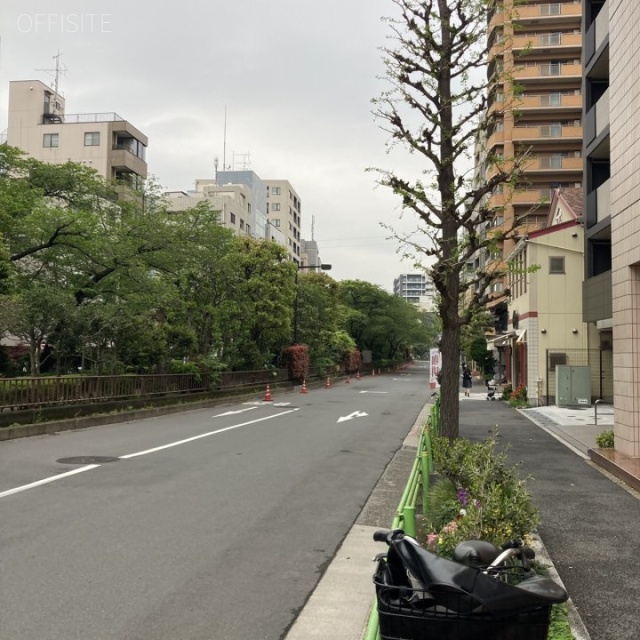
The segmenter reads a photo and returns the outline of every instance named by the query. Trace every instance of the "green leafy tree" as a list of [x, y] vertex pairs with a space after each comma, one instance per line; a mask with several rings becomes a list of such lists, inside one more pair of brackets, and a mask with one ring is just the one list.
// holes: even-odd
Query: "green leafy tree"
[[401, 298], [385, 291], [380, 287], [364, 281], [341, 281], [339, 289], [340, 300], [343, 307], [341, 318], [342, 325], [355, 341], [359, 351], [372, 350], [374, 360], [402, 360], [410, 353], [412, 346], [429, 340], [429, 336], [424, 324], [420, 320], [420, 312], [412, 305]]
[[418, 263], [431, 263], [429, 273], [438, 294], [438, 311], [442, 322], [441, 429], [450, 439], [458, 436], [459, 400], [458, 395], [461, 327], [468, 323], [473, 312], [488, 302], [489, 284], [506, 273], [502, 264], [494, 261], [472, 274], [464, 274], [465, 267], [481, 249], [496, 249], [498, 242], [514, 234], [514, 229], [499, 229], [489, 233], [483, 231], [505, 205], [492, 205], [489, 198], [500, 185], [512, 186], [517, 183], [524, 158], [506, 158], [487, 154], [486, 164], [491, 176], [485, 180], [474, 180], [468, 166], [475, 142], [484, 139], [503, 114], [496, 106], [487, 111], [487, 98], [499, 79], [510, 85], [499, 65], [492, 65], [487, 74], [486, 61], [492, 43], [487, 42], [487, 25], [493, 13], [504, 8], [500, 0], [394, 0], [398, 16], [388, 20], [391, 32], [391, 44], [382, 50], [389, 89], [374, 101], [376, 115], [388, 129], [391, 148], [400, 144], [423, 163], [416, 178], [402, 177], [392, 170], [377, 168], [381, 184], [388, 187], [401, 198], [403, 207], [417, 216], [420, 241], [414, 236], [398, 236]]

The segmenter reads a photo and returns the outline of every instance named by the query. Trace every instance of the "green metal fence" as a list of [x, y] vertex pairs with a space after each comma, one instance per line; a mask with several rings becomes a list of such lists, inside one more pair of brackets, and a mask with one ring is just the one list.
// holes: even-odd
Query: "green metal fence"
[[[416, 456], [408, 481], [392, 522], [392, 529], [403, 528], [406, 534], [415, 537], [417, 532], [416, 515], [416, 509], [419, 497], [422, 496], [422, 512], [426, 511], [429, 492], [429, 479], [433, 469], [433, 463], [431, 441], [431, 434], [439, 434], [440, 414], [440, 398], [438, 397], [431, 409], [427, 422], [427, 428], [423, 429], [420, 438]], [[376, 599], [374, 599], [366, 630], [363, 640], [379, 640], [379, 622]]]

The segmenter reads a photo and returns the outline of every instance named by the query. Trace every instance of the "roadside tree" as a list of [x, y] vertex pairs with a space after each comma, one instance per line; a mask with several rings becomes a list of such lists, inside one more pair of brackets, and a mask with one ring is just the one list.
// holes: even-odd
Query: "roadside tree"
[[[504, 200], [499, 204], [490, 198], [501, 184], [511, 188], [517, 183], [524, 158], [506, 158], [495, 153], [484, 156], [485, 171], [474, 179], [472, 168], [474, 145], [483, 141], [502, 115], [498, 101], [489, 110], [487, 98], [496, 87], [496, 79], [504, 72], [495, 64], [487, 73], [487, 61], [491, 43], [487, 43], [487, 26], [492, 15], [504, 9], [502, 0], [393, 0], [397, 16], [387, 20], [391, 31], [390, 44], [382, 49], [388, 90], [374, 101], [374, 113], [390, 136], [390, 149], [400, 145], [421, 161], [417, 177], [404, 177], [389, 169], [377, 168], [380, 183], [390, 188], [401, 198], [403, 209], [417, 215], [418, 233], [409, 236], [397, 234], [418, 268], [424, 268], [432, 279], [438, 295], [438, 312], [442, 321], [441, 432], [450, 438], [458, 437], [460, 343], [461, 329], [478, 309], [488, 302], [490, 284], [505, 275], [504, 263], [498, 258], [471, 273], [464, 271], [481, 249], [497, 251], [497, 243], [514, 233], [514, 229], [499, 228], [489, 234], [483, 230], [503, 211]], [[507, 77], [506, 87], [513, 87]]]

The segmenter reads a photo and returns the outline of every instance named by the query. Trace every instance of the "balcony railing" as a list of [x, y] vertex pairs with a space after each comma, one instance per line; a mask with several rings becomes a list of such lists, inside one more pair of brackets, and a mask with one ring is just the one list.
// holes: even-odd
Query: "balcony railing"
[[543, 79], [548, 81], [554, 78], [560, 78], [565, 79], [570, 78], [581, 79], [582, 69], [581, 64], [567, 63], [548, 63], [546, 64], [536, 64], [519, 66], [514, 70], [513, 75], [515, 79], [524, 80]]
[[581, 172], [583, 168], [583, 157], [565, 157], [557, 155], [550, 155], [548, 156], [542, 156], [534, 157], [527, 161], [525, 167], [525, 171], [566, 171]]
[[513, 141], [541, 141], [572, 140], [582, 140], [582, 126], [569, 126], [555, 123], [547, 125], [523, 127], [524, 126], [513, 127], [512, 134]]
[[603, 221], [611, 215], [610, 200], [610, 180], [608, 180], [595, 190], [587, 194], [586, 205], [586, 209], [587, 227], [591, 227]]
[[515, 192], [512, 196], [512, 204], [519, 204], [534, 205], [536, 204], [549, 203], [553, 197], [554, 193], [554, 189], [548, 188], [543, 189], [532, 189]]
[[99, 122], [122, 122], [126, 120], [114, 112], [108, 112], [104, 113], [67, 114], [61, 117], [65, 124], [96, 123]]
[[577, 94], [546, 93], [544, 94], [528, 94], [520, 98], [517, 105], [518, 109], [543, 109], [547, 110], [555, 108], [580, 111], [582, 108], [582, 94]]
[[582, 46], [582, 35], [579, 33], [558, 33], [550, 33], [528, 34], [516, 36], [513, 41], [513, 50], [520, 50], [530, 48], [534, 49], [539, 48], [552, 48], [556, 47], [561, 50], [568, 49], [579, 50]]
[[562, 3], [558, 2], [538, 5], [518, 6], [516, 10], [516, 19], [520, 21], [543, 18], [549, 18], [549, 22], [554, 22], [560, 19], [574, 19], [579, 21], [582, 15], [582, 8], [580, 0], [576, 0], [571, 3]]

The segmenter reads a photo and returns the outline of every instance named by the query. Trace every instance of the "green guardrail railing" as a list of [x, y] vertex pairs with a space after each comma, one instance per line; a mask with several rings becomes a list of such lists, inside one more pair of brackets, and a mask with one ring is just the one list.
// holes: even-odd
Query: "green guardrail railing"
[[[440, 415], [440, 398], [438, 397], [431, 409], [427, 422], [427, 426], [421, 432], [415, 461], [392, 523], [392, 529], [402, 528], [408, 536], [417, 537], [416, 508], [420, 494], [422, 497], [422, 511], [426, 513], [429, 494], [429, 480], [433, 470], [433, 462], [431, 442], [431, 433], [439, 433]], [[375, 596], [367, 624], [364, 640], [379, 640], [379, 622], [377, 606]]]

